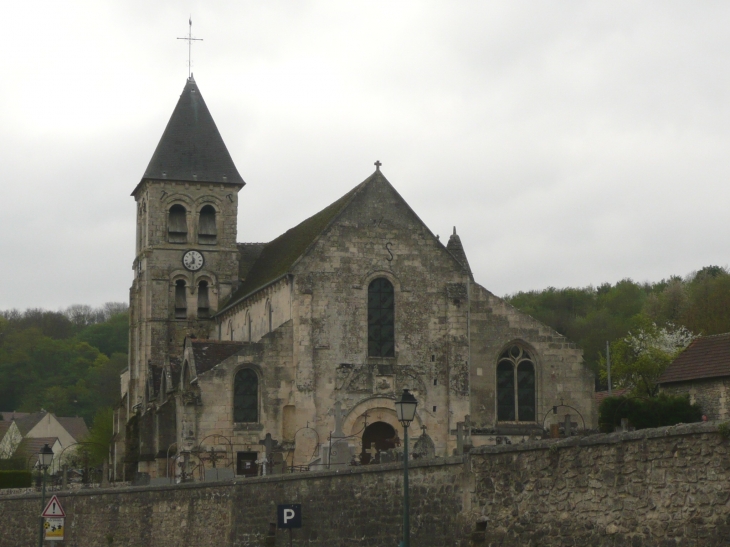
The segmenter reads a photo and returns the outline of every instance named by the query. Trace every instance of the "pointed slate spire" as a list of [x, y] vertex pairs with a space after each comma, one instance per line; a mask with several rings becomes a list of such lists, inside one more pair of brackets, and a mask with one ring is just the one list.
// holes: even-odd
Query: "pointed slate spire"
[[471, 277], [471, 271], [463, 246], [459, 237], [456, 232], [456, 228], [454, 226], [453, 233], [450, 237], [446, 247], [451, 253], [464, 267], [468, 271]]
[[223, 183], [246, 185], [237, 170], [196, 83], [192, 75], [187, 81], [179, 100], [146, 170], [143, 179]]

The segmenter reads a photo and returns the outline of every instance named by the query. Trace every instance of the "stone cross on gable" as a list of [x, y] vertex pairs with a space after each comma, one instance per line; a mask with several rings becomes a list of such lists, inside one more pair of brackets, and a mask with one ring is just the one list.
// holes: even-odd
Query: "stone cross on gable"
[[380, 172], [380, 168], [382, 164], [378, 159], [374, 164], [376, 167], [376, 171]]
[[342, 432], [343, 418], [342, 403], [338, 400], [334, 405], [335, 429], [336, 430], [332, 433], [332, 437], [344, 437], [345, 435], [343, 431]]

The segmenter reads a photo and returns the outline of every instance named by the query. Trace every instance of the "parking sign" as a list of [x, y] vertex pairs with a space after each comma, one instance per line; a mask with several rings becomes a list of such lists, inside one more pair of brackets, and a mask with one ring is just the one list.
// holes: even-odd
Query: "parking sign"
[[277, 506], [278, 528], [285, 529], [302, 528], [302, 515], [301, 504], [285, 504]]

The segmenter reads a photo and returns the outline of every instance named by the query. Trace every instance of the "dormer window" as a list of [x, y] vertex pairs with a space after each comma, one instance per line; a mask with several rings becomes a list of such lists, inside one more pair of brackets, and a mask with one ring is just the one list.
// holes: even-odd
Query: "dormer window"
[[217, 240], [216, 211], [211, 205], [206, 205], [200, 211], [198, 231], [198, 241], [202, 244], [215, 244]]
[[187, 243], [187, 215], [186, 210], [182, 205], [176, 204], [169, 209], [168, 228], [168, 240], [172, 243]]

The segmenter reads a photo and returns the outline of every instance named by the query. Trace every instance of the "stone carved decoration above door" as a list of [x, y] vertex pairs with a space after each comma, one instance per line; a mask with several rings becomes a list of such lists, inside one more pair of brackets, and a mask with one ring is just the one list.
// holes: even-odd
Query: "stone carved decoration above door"
[[342, 363], [336, 370], [336, 390], [348, 393], [373, 394], [379, 394], [383, 395], [394, 394], [405, 388], [410, 389], [422, 394], [426, 394], [426, 385], [417, 370], [412, 366], [367, 364], [359, 365]]

